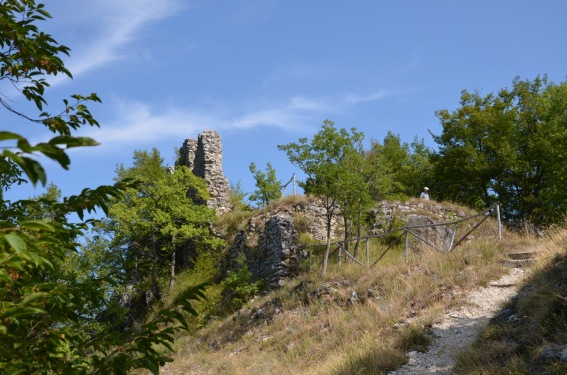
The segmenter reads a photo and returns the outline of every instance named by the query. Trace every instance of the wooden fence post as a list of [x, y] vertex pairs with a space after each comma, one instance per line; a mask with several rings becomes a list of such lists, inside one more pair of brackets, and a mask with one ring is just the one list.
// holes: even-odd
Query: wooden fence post
[[501, 220], [500, 207], [500, 203], [497, 203], [496, 208], [497, 217], [498, 229], [498, 237], [500, 241], [502, 238], [502, 229]]
[[369, 243], [368, 245], [369, 240], [370, 239], [366, 238], [366, 244], [365, 248], [366, 254], [366, 261], [368, 267], [370, 265], [369, 260]]
[[457, 223], [455, 223], [453, 227], [452, 236], [451, 235], [451, 240], [448, 251], [449, 253], [452, 250], [455, 237], [457, 228]]
[[404, 252], [405, 260], [408, 261], [408, 230], [404, 230], [405, 234], [405, 245]]

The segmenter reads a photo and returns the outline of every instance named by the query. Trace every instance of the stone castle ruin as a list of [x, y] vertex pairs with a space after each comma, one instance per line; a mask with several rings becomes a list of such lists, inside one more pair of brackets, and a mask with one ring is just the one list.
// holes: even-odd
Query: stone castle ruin
[[180, 164], [188, 167], [193, 174], [204, 179], [211, 198], [206, 204], [211, 208], [215, 209], [218, 215], [230, 211], [229, 197], [230, 193], [229, 181], [224, 177], [222, 166], [222, 145], [220, 136], [215, 130], [207, 130], [199, 134], [197, 139], [190, 138], [185, 140], [180, 150]]
[[[296, 226], [303, 227], [315, 240], [324, 240], [326, 233], [323, 208], [314, 200], [309, 199], [303, 203], [283, 205], [268, 213], [260, 213], [249, 220], [248, 228], [240, 230], [229, 246], [227, 257], [223, 262], [223, 272], [238, 269], [238, 257], [244, 254], [248, 266], [254, 278], [262, 280], [270, 287], [281, 285], [289, 278], [299, 273], [302, 261], [309, 257], [309, 253], [299, 244]], [[400, 225], [415, 227], [411, 230], [440, 249], [448, 249], [452, 242], [452, 232], [448, 227], [440, 226], [429, 228], [422, 227], [439, 221], [446, 222], [463, 218], [466, 214], [449, 206], [420, 201], [411, 203], [391, 202], [380, 202], [372, 212], [373, 223], [370, 227], [370, 234], [385, 233], [397, 218], [401, 220]], [[206, 203], [220, 215], [231, 210], [229, 201], [230, 189], [228, 181], [223, 174], [222, 163], [222, 147], [220, 135], [216, 131], [207, 130], [199, 134], [197, 139], [187, 138], [181, 147], [179, 164], [187, 166], [195, 175], [204, 179], [211, 198]], [[337, 219], [333, 226], [334, 237], [341, 238], [342, 227]]]

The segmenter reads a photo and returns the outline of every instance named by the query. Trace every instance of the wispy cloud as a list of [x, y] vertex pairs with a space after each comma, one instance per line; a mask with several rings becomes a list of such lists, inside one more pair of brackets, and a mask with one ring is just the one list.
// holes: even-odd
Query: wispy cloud
[[149, 143], [181, 136], [191, 136], [204, 129], [231, 130], [246, 130], [261, 127], [275, 127], [294, 132], [304, 132], [317, 125], [320, 120], [338, 113], [345, 113], [362, 103], [384, 99], [392, 96], [386, 91], [377, 91], [369, 95], [352, 94], [340, 96], [318, 98], [299, 95], [285, 99], [251, 105], [240, 103], [209, 105], [205, 108], [190, 108], [178, 106], [150, 104], [119, 98], [115, 98], [106, 104], [114, 108], [115, 113], [111, 115], [112, 121], [106, 123], [102, 121], [102, 130], [92, 129], [86, 134], [105, 144], [136, 143]]
[[87, 46], [77, 46], [73, 52], [73, 59], [68, 63], [68, 67], [75, 76], [103, 67], [112, 62], [128, 57], [128, 45], [143, 35], [148, 25], [167, 18], [188, 7], [190, 2], [181, 0], [130, 0], [126, 1], [106, 0], [89, 1], [89, 11], [95, 12], [90, 19], [97, 22], [89, 23], [90, 33], [96, 35], [94, 39], [89, 42]]
[[274, 126], [284, 128], [288, 130], [297, 130], [303, 128], [309, 120], [316, 116], [318, 113], [332, 111], [334, 105], [326, 99], [316, 98], [311, 98], [304, 96], [294, 96], [282, 102], [269, 104], [262, 108], [247, 111], [246, 113], [235, 118], [231, 123], [233, 127], [242, 128], [249, 128], [261, 126]]
[[346, 96], [345, 98], [345, 102], [354, 105], [365, 102], [369, 102], [378, 100], [383, 99], [391, 95], [389, 92], [385, 91], [380, 91], [365, 95], [357, 95], [351, 94]]
[[183, 107], [167, 106], [156, 106], [145, 103], [116, 98], [106, 103], [114, 107], [115, 112], [110, 123], [101, 123], [103, 130], [90, 129], [81, 135], [92, 137], [105, 144], [111, 143], [146, 142], [152, 142], [185, 134], [189, 136], [204, 129], [216, 129], [220, 130], [245, 129], [267, 126], [283, 128], [290, 131], [302, 129], [320, 112], [329, 111], [331, 105], [321, 100], [315, 100], [300, 96], [296, 96], [282, 102], [269, 104], [253, 109], [238, 110], [239, 106], [195, 109], [188, 109]]
[[90, 136], [105, 144], [112, 143], [143, 143], [155, 141], [185, 134], [192, 135], [195, 131], [207, 128], [213, 128], [218, 125], [217, 120], [214, 116], [188, 111], [182, 108], [168, 107], [159, 110], [149, 104], [128, 100], [114, 98], [111, 104], [116, 111], [111, 122], [101, 122], [101, 130], [91, 129], [84, 135]]

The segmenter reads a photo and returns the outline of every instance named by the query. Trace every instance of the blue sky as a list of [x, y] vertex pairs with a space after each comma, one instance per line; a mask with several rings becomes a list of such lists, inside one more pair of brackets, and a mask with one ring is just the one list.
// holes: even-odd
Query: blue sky
[[[127, 0], [48, 0], [46, 8], [54, 17], [43, 26], [57, 41], [71, 48], [71, 57], [65, 60], [75, 79], [54, 78], [48, 95], [50, 112], [57, 112], [62, 99], [71, 94], [96, 92], [104, 103], [89, 106], [102, 128], [84, 129], [78, 135], [91, 136], [103, 144], [97, 147], [73, 151], [70, 172], [46, 161], [48, 179], [55, 182], [67, 196], [85, 188], [111, 183], [117, 163], [130, 164], [133, 150], [157, 147], [168, 164], [173, 162], [175, 146], [207, 129], [216, 129], [223, 139], [225, 176], [233, 183], [240, 181], [245, 191], [254, 191], [254, 182], [248, 167], [251, 161], [263, 170], [270, 161], [284, 183], [297, 171], [276, 146], [316, 134], [325, 119], [333, 120], [338, 127], [355, 127], [370, 139], [382, 140], [389, 130], [400, 135], [403, 141], [410, 142], [417, 136], [435, 148], [429, 132], [440, 135], [441, 127], [434, 111], [457, 108], [462, 89], [488, 94], [510, 85], [516, 75], [527, 80], [546, 73], [556, 83], [564, 81], [567, 71], [567, 51], [565, 47], [567, 2], [560, 0], [439, 1], [319, 0]], [[17, 131], [35, 141], [45, 140], [52, 134], [2, 111], [0, 117], [5, 129]], [[12, 199], [40, 194], [42, 188], [17, 187], [7, 196]], [[0, 92], [12, 98], [16, 107], [28, 108], [9, 88], [0, 86]]]

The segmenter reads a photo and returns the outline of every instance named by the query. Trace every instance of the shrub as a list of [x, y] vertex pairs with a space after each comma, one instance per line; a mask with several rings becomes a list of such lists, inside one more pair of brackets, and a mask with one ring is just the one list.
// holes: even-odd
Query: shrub
[[239, 268], [235, 271], [229, 271], [226, 278], [221, 284], [222, 285], [225, 304], [231, 309], [237, 310], [243, 306], [245, 302], [257, 294], [260, 290], [262, 285], [261, 281], [252, 282], [252, 274], [249, 269], [244, 254], [238, 257]]

